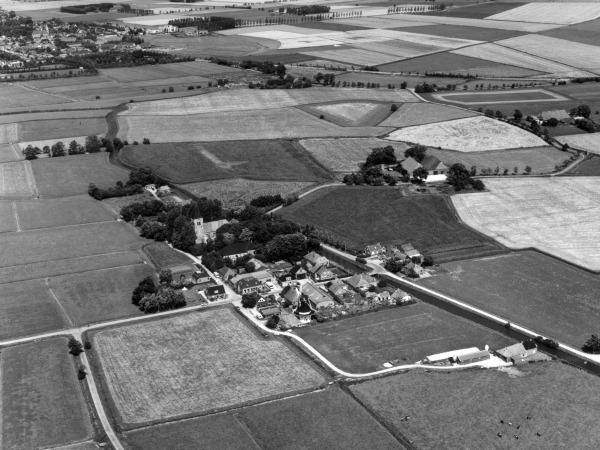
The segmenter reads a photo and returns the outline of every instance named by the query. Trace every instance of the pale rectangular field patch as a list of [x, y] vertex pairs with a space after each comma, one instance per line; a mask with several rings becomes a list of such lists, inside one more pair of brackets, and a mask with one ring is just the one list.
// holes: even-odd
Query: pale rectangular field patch
[[0, 197], [5, 198], [28, 198], [33, 196], [36, 191], [35, 182], [31, 166], [29, 161], [19, 161], [17, 162], [7, 162], [0, 165]]
[[537, 2], [526, 4], [485, 18], [488, 20], [505, 20], [509, 21], [562, 24], [573, 24], [591, 20], [600, 17], [600, 3], [586, 2]]
[[339, 45], [340, 41], [333, 40], [328, 38], [323, 34], [303, 34], [285, 31], [273, 30], [267, 31], [260, 31], [249, 33], [245, 33], [242, 35], [249, 37], [254, 37], [275, 40], [280, 42], [280, 46], [279, 49], [291, 49], [307, 47], [316, 47], [334, 45]]
[[579, 149], [593, 153], [600, 154], [600, 131], [595, 133], [579, 134], [571, 135], [557, 136], [556, 138], [559, 142], [563, 144], [567, 144], [574, 148]]
[[9, 123], [0, 125], [0, 144], [13, 143], [19, 141], [18, 130], [18, 123]]
[[469, 92], [443, 93], [433, 94], [433, 97], [439, 100], [464, 105], [477, 105], [502, 104], [527, 103], [532, 102], [558, 102], [569, 101], [569, 99], [554, 92], [543, 89], [530, 89], [512, 90], [506, 91]]
[[408, 103], [402, 105], [388, 118], [379, 124], [381, 126], [404, 127], [445, 121], [470, 117], [479, 115], [478, 113], [453, 107], [429, 103]]
[[490, 192], [458, 195], [450, 197], [461, 218], [466, 224], [511, 248], [518, 249], [533, 247], [591, 270], [600, 271], [600, 178], [591, 177], [551, 178], [487, 179], [485, 183]]
[[529, 54], [524, 53], [501, 45], [490, 43], [477, 45], [463, 48], [451, 51], [453, 53], [465, 56], [482, 59], [498, 63], [516, 66], [560, 76], [577, 77], [593, 76], [591, 73], [553, 61]]
[[464, 152], [476, 152], [514, 148], [543, 146], [547, 144], [539, 137], [522, 129], [497, 120], [482, 116], [473, 117], [403, 128], [392, 132], [387, 139], [412, 143]]
[[404, 58], [387, 54], [374, 52], [375, 51], [356, 48], [357, 49], [350, 49], [330, 50], [304, 52], [301, 53], [321, 59], [326, 59], [343, 62], [357, 66], [374, 66], [397, 61]]

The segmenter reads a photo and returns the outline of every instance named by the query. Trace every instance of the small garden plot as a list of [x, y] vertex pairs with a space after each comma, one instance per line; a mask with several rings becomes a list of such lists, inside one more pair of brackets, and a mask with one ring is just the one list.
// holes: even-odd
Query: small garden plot
[[56, 139], [61, 138], [65, 139], [65, 146], [69, 143], [71, 138], [66, 142], [67, 136], [85, 136], [102, 134], [106, 132], [107, 128], [107, 123], [105, 117], [96, 117], [94, 118], [66, 119], [42, 120], [30, 122], [20, 122], [18, 125], [19, 136], [21, 141], [34, 141], [42, 139]]
[[1, 383], [2, 423], [3, 448], [12, 449], [54, 448], [92, 438], [93, 428], [73, 362], [73, 357], [67, 353], [67, 338], [59, 337], [39, 342], [4, 348], [1, 355], [2, 378]]
[[124, 116], [119, 119], [120, 127], [119, 135], [130, 142], [137, 141], [141, 143], [145, 137], [154, 143], [165, 142], [226, 141], [276, 139], [289, 139], [309, 137], [364, 136], [373, 136], [383, 134], [390, 129], [379, 127], [341, 127], [326, 121], [320, 120], [312, 115], [295, 108], [285, 108], [281, 109], [269, 109], [257, 111], [234, 111], [184, 116]]
[[597, 330], [597, 318], [600, 314], [600, 306], [597, 301], [596, 293], [600, 291], [600, 277], [535, 251], [513, 252], [506, 255], [442, 264], [441, 273], [427, 279], [419, 280], [419, 284], [451, 296], [455, 296], [468, 303], [557, 340], [578, 348]]
[[199, 197], [204, 197], [220, 200], [225, 208], [238, 208], [248, 203], [254, 198], [265, 195], [280, 195], [284, 198], [291, 195], [296, 195], [306, 190], [315, 185], [315, 182], [307, 182], [265, 181], [236, 178], [235, 179], [219, 180], [200, 182], [181, 185], [182, 188]]
[[[382, 369], [382, 364], [391, 360], [398, 360], [400, 364], [409, 364], [419, 361], [429, 355], [457, 349], [476, 346], [482, 348], [487, 344], [493, 349], [512, 344], [512, 340], [494, 331], [424, 303], [404, 306], [298, 329], [297, 334], [308, 342], [340, 369], [352, 372], [365, 373]], [[390, 292], [395, 289], [391, 287]]]
[[265, 339], [250, 329], [232, 309], [224, 308], [203, 311], [140, 324], [101, 331], [93, 336], [94, 347], [102, 367], [103, 383], [107, 389], [120, 420], [126, 427], [178, 417], [223, 409], [302, 391], [310, 390], [325, 383], [325, 377], [280, 340]]
[[474, 112], [456, 108], [430, 103], [407, 103], [400, 106], [392, 115], [378, 125], [385, 126], [402, 127], [432, 123], [477, 116], [478, 114]]
[[400, 142], [391, 142], [375, 138], [339, 138], [335, 139], [305, 139], [298, 142], [322, 165], [333, 172], [340, 173], [348, 173], [357, 171], [364, 162], [373, 149], [383, 147], [390, 145], [394, 148], [397, 158], [401, 159], [408, 145]]
[[36, 191], [36, 184], [32, 173], [32, 169], [29, 161], [20, 161], [18, 162], [8, 162], [0, 164], [0, 198], [28, 198], [33, 196]]
[[147, 264], [138, 264], [131, 266], [123, 266], [116, 268], [86, 272], [82, 274], [67, 275], [51, 279], [50, 286], [71, 320], [75, 326], [114, 319], [128, 316], [141, 314], [137, 307], [131, 304], [131, 295], [134, 289], [142, 279], [153, 274], [153, 268]]
[[567, 144], [573, 148], [583, 150], [591, 153], [600, 154], [600, 131], [595, 133], [579, 134], [557, 136], [556, 138], [559, 142], [563, 144]]
[[521, 22], [528, 22], [566, 24], [573, 24], [588, 21], [600, 17], [600, 4], [585, 2], [542, 2], [530, 3], [492, 15], [485, 18], [491, 20], [503, 20]]
[[188, 265], [192, 264], [192, 260], [184, 254], [170, 247], [165, 242], [156, 242], [144, 246], [143, 250], [148, 256], [154, 265], [159, 269], [169, 268], [170, 266], [179, 265]]
[[50, 293], [44, 280], [34, 280], [30, 281], [0, 284], [0, 339], [7, 339], [32, 335], [68, 327], [68, 322], [61, 310], [59, 305]]
[[473, 152], [514, 148], [544, 146], [545, 142], [535, 135], [519, 128], [497, 120], [481, 116], [459, 119], [446, 122], [409, 127], [392, 132], [387, 138], [394, 141], [401, 141], [420, 144], [435, 147], [440, 147], [463, 152]]
[[[595, 45], [589, 45], [551, 37], [533, 34], [517, 37], [497, 42], [500, 45], [531, 54], [577, 68], [587, 69], [593, 72], [600, 72], [600, 47]], [[600, 4], [595, 4], [599, 12], [600, 14]]]
[[492, 43], [487, 43], [453, 50], [452, 53], [491, 61], [498, 63], [516, 66], [547, 73], [557, 76], [572, 77], [580, 77], [593, 76], [588, 72], [576, 69], [576, 68], [536, 56], [518, 51], [507, 47]]
[[17, 229], [16, 219], [13, 208], [13, 203], [9, 201], [0, 201], [0, 232], [16, 231]]
[[0, 143], [2, 144], [16, 142], [19, 140], [18, 125], [17, 123], [9, 123], [0, 125]]
[[486, 179], [486, 186], [491, 192], [457, 195], [451, 198], [461, 218], [466, 224], [483, 233], [514, 249], [533, 247], [591, 270], [600, 271], [600, 203], [597, 198], [600, 191], [600, 180], [593, 177], [562, 177], [551, 179], [544, 178], [528, 179]]
[[53, 105], [70, 102], [68, 99], [61, 97], [52, 95], [36, 90], [30, 89], [20, 85], [11, 84], [0, 87], [0, 96], [3, 100], [2, 106], [0, 108], [0, 112], [8, 112], [15, 109], [26, 108], [42, 105]]
[[390, 104], [375, 103], [367, 102], [350, 102], [346, 103], [339, 103], [308, 106], [303, 108], [319, 117], [323, 116], [324, 119], [331, 121], [341, 126], [375, 126], [380, 123], [383, 119], [390, 115]]
[[600, 438], [600, 425], [589, 414], [600, 406], [600, 397], [597, 393], [600, 386], [597, 376], [559, 362], [533, 364], [506, 370], [478, 370], [443, 373], [425, 373], [417, 371], [369, 381], [352, 386], [351, 390], [366, 407], [419, 448], [462, 448], [467, 443], [474, 448], [511, 448], [517, 445], [524, 448], [570, 447], [574, 441], [581, 448], [593, 448]]
[[32, 165], [41, 198], [65, 197], [87, 193], [89, 184], [93, 183], [102, 188], [107, 188], [114, 185], [118, 181], [126, 181], [129, 173], [122, 168], [109, 163], [108, 153], [94, 153], [92, 154], [68, 156], [57, 158], [46, 158], [35, 160]]
[[517, 90], [490, 92], [457, 93], [439, 94], [433, 94], [432, 96], [439, 100], [464, 105], [511, 104], [538, 102], [559, 102], [568, 101], [569, 99], [556, 93], [542, 89], [524, 89]]

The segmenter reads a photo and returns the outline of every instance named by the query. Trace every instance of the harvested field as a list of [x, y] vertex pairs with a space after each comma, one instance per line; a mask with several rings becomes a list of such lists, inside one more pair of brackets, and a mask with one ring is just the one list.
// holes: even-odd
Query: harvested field
[[238, 416], [238, 420], [245, 424], [262, 449], [294, 449], [321, 448], [341, 450], [351, 448], [393, 449], [404, 448], [381, 424], [347, 394], [337, 387], [331, 387], [322, 392], [308, 394], [290, 399], [282, 400], [249, 408], [243, 409]]
[[[466, 75], [489, 76], [518, 77], [534, 76], [542, 74], [542, 72], [506, 64], [501, 64], [490, 61], [484, 59], [471, 57], [449, 52], [444, 52], [419, 57], [379, 66], [378, 67], [381, 71], [402, 72], [415, 72], [419, 73], [432, 72], [454, 73]], [[457, 83], [456, 79], [447, 81], [432, 81], [439, 85]]]
[[298, 329], [297, 334], [308, 342], [333, 363], [343, 370], [358, 373], [365, 373], [382, 369], [382, 364], [391, 360], [399, 360], [401, 364], [409, 364], [419, 361], [429, 355], [462, 348], [473, 347], [483, 348], [487, 343], [492, 349], [503, 347], [512, 343], [511, 339], [480, 325], [420, 301], [419, 303], [353, 317]]
[[402, 105], [384, 121], [379, 124], [380, 126], [403, 127], [452, 120], [476, 116], [480, 114], [470, 111], [466, 111], [462, 109], [429, 103], [407, 103]]
[[600, 154], [600, 132], [594, 133], [578, 134], [558, 136], [556, 138], [560, 143], [565, 144], [565, 143], [572, 147], [576, 149], [580, 149], [591, 153]]
[[82, 273], [88, 271], [138, 264], [142, 262], [140, 255], [137, 251], [112, 252], [112, 253], [55, 260], [23, 264], [0, 268], [0, 283], [6, 283], [55, 276], [72, 273]]
[[0, 232], [16, 231], [17, 227], [13, 207], [13, 203], [9, 201], [0, 201]]
[[[326, 380], [324, 376], [279, 340], [263, 338], [253, 330], [229, 307], [176, 316], [151, 322], [101, 331], [94, 335], [95, 349], [101, 363], [104, 382], [118, 413], [120, 421], [127, 426], [212, 411], [275, 397], [288, 393], [306, 391], [323, 384]], [[132, 347], [137, 349], [135, 353], [128, 351]], [[140, 369], [144, 375], [140, 378]]]
[[588, 21], [600, 17], [600, 4], [596, 3], [567, 1], [569, 2], [537, 2], [527, 4], [492, 15], [486, 18], [490, 20], [503, 20], [521, 22], [527, 22], [565, 24], [573, 24]]
[[40, 105], [53, 105], [70, 102], [70, 100], [65, 98], [48, 94], [35, 90], [30, 89], [20, 85], [10, 84], [11, 85], [6, 84], [0, 87], [0, 96], [3, 100], [2, 106], [0, 108], [0, 112], [6, 112], [16, 108], [26, 110], [32, 107], [36, 107]]
[[32, 165], [40, 196], [44, 198], [63, 197], [87, 193], [89, 184], [93, 183], [100, 187], [105, 188], [112, 186], [118, 181], [125, 181], [128, 177], [128, 172], [122, 168], [113, 165], [109, 162], [107, 153], [94, 153], [92, 154], [68, 156], [57, 158], [46, 158], [35, 160]]
[[0, 339], [6, 339], [38, 334], [68, 327], [69, 324], [59, 305], [50, 293], [44, 279], [4, 284], [0, 284]]
[[142, 314], [137, 307], [131, 304], [131, 295], [134, 289], [142, 279], [153, 274], [154, 270], [147, 264], [139, 264], [131, 266], [123, 266], [116, 268], [86, 272], [85, 274], [75, 274], [62, 276], [51, 279], [49, 285], [65, 310], [74, 326], [115, 319], [123, 317]]
[[39, 228], [43, 228], [99, 222], [104, 222], [114, 220], [114, 216], [99, 202], [93, 199], [89, 195], [59, 199], [31, 200], [15, 202], [15, 205], [21, 229], [28, 230]]
[[32, 167], [29, 161], [21, 161], [17, 162], [7, 162], [0, 165], [0, 198], [31, 198], [36, 192], [36, 183], [33, 176]]
[[475, 166], [480, 174], [482, 169], [490, 169], [493, 171], [497, 166], [499, 169], [499, 174], [503, 174], [506, 168], [509, 174], [514, 174], [514, 168], [517, 167], [517, 174], [522, 174], [527, 166], [531, 166], [532, 174], [546, 174], [554, 171], [555, 167], [572, 156], [571, 153], [563, 152], [551, 146], [540, 147], [480, 152], [459, 152], [429, 148], [427, 153], [436, 157], [450, 167], [453, 163], [460, 163], [469, 168]]
[[392, 132], [386, 139], [415, 143], [433, 147], [439, 147], [464, 152], [475, 152], [513, 148], [544, 146], [546, 141], [531, 133], [503, 122], [482, 116], [473, 117], [432, 124], [408, 127]]
[[[600, 313], [600, 306], [597, 301], [597, 293], [600, 289], [600, 277], [594, 275], [553, 258], [534, 251], [525, 251], [506, 255], [442, 264], [443, 273], [427, 279], [419, 280], [420, 284], [451, 296], [456, 296], [465, 302], [551, 337], [579, 349], [586, 339], [597, 329], [597, 318]], [[552, 288], [547, 288], [550, 283]]]
[[[104, 117], [112, 111], [109, 109], [89, 109], [85, 110], [76, 110], [56, 111], [52, 111], [52, 120], [65, 119], [86, 119]], [[48, 112], [39, 112], [37, 113], [25, 113], [5, 115], [0, 115], [0, 124], [6, 124], [24, 122], [31, 122], [44, 121], [48, 120]], [[76, 78], [56, 79], [55, 81], [62, 80], [63, 84], [67, 80], [72, 83]]]
[[546, 178], [526, 179], [486, 179], [486, 186], [490, 192], [452, 196], [452, 200], [462, 220], [470, 226], [511, 248], [518, 249], [533, 247], [586, 268], [596, 271], [600, 271], [600, 203], [597, 198], [600, 191], [600, 180], [593, 177], [562, 177], [551, 179]]
[[167, 144], [134, 145], [125, 147], [120, 153], [119, 157], [127, 166], [142, 167], [149, 167], [159, 176], [176, 183], [187, 183], [205, 181], [213, 179], [234, 178], [241, 177], [255, 179], [290, 181], [320, 181], [329, 177], [328, 172], [316, 164], [304, 150], [292, 141], [282, 140], [257, 141]]
[[338, 125], [351, 127], [360, 126], [376, 126], [384, 119], [390, 115], [390, 104], [366, 102], [350, 102], [346, 103], [325, 104], [314, 106], [306, 106], [302, 108], [318, 117], [324, 116], [324, 119], [332, 122]]
[[25, 158], [20, 149], [17, 144], [0, 144], [0, 163], [10, 162], [15, 161], [19, 161]]
[[279, 211], [280, 216], [301, 224], [310, 224], [352, 247], [361, 248], [365, 245], [380, 242], [384, 244], [410, 242], [423, 253], [433, 255], [436, 261], [445, 255], [460, 250], [468, 250], [474, 253], [485, 251], [497, 252], [498, 248], [488, 240], [459, 223], [445, 197], [432, 195], [403, 197], [400, 189], [369, 187], [349, 187], [345, 186], [320, 190]]
[[304, 182], [268, 181], [250, 180], [239, 178], [209, 181], [181, 185], [182, 188], [197, 196], [220, 200], [225, 208], [235, 208], [240, 207], [249, 202], [256, 197], [264, 195], [275, 195], [279, 194], [284, 198], [290, 195], [296, 195], [314, 186], [315, 182]]
[[320, 59], [324, 59], [346, 63], [353, 65], [354, 67], [367, 66], [377, 66], [393, 62], [403, 58], [401, 57], [382, 53], [378, 53], [371, 50], [353, 48], [348, 49], [340, 49], [302, 52], [303, 54]]
[[217, 74], [221, 74], [241, 72], [243, 70], [239, 69], [215, 64], [203, 61], [186, 62], [145, 66], [104, 69], [100, 70], [100, 74], [110, 79], [123, 83], [146, 81], [184, 77], [193, 76], [212, 76]]
[[428, 22], [426, 17], [422, 16], [422, 21], [407, 21], [401, 20], [406, 16], [402, 15], [397, 16], [373, 16], [367, 17], [365, 16], [358, 18], [337, 19], [333, 22], [320, 22], [319, 25], [323, 23], [331, 23], [335, 24], [339, 27], [358, 27], [356, 26], [367, 27], [373, 29], [401, 29], [405, 27], [427, 26], [432, 24], [432, 22]]
[[179, 116], [122, 116], [119, 121], [121, 127], [118, 135], [131, 142], [136, 140], [140, 142], [145, 138], [149, 138], [151, 142], [182, 142], [205, 141], [279, 139], [288, 139], [308, 137], [357, 136], [370, 136], [384, 134], [388, 129], [377, 127], [341, 127], [319, 119], [310, 114], [295, 108], [284, 108], [252, 111], [235, 111], [190, 115], [183, 118]]
[[5, 267], [61, 259], [65, 259], [138, 249], [144, 241], [134, 234], [126, 224], [115, 222], [109, 222], [72, 226], [74, 227], [51, 228], [15, 233], [6, 233], [0, 234], [0, 247], [2, 251], [0, 255], [0, 267]]
[[77, 378], [72, 356], [67, 353], [67, 338], [59, 337], [39, 342], [4, 348], [1, 355], [2, 379], [2, 397], [3, 415], [2, 420], [3, 448], [12, 449], [26, 449], [54, 447], [88, 439], [92, 436], [93, 430], [81, 388]]
[[350, 173], [358, 170], [360, 164], [364, 163], [367, 156], [371, 153], [372, 149], [383, 147], [390, 145], [395, 149], [397, 157], [402, 157], [404, 151], [408, 148], [407, 144], [396, 142], [391, 142], [374, 138], [338, 138], [336, 139], [306, 139], [299, 141], [302, 146], [322, 165], [333, 172], [340, 173]]
[[8, 123], [0, 125], [0, 143], [4, 144], [5, 143], [10, 143], [19, 141], [18, 124], [16, 123]]
[[18, 123], [19, 140], [24, 141], [30, 141], [66, 138], [72, 136], [85, 136], [103, 134], [107, 131], [107, 123], [105, 117], [97, 117], [93, 118], [67, 119], [44, 120], [29, 122], [22, 122]]
[[[600, 438], [600, 425], [588, 414], [600, 406], [600, 398], [597, 394], [599, 383], [596, 376], [559, 362], [533, 364], [506, 370], [478, 370], [443, 373], [412, 372], [357, 384], [351, 387], [352, 392], [378, 416], [420, 448], [461, 448], [467, 443], [475, 448], [515, 447], [514, 434], [519, 436], [518, 447], [527, 448], [570, 447], [574, 441], [581, 448], [593, 448]], [[408, 415], [410, 420], [401, 420]]]
[[432, 96], [436, 99], [443, 101], [464, 105], [484, 105], [492, 103], [495, 104], [513, 104], [535, 102], [561, 102], [569, 99], [554, 92], [541, 89], [521, 89], [519, 90], [463, 93], [433, 94]]
[[487, 43], [453, 50], [452, 53], [475, 58], [478, 58], [498, 63], [522, 67], [536, 71], [549, 73], [555, 76], [574, 77], [579, 77], [592, 76], [589, 72], [578, 70], [570, 66], [519, 51], [493, 43]]
[[[586, 69], [596, 73], [600, 73], [600, 47], [596, 45], [583, 44], [561, 39], [545, 36], [533, 34], [517, 37], [497, 42], [497, 44], [530, 54], [577, 68]], [[596, 4], [599, 15], [600, 13], [600, 4]]]
[[187, 256], [180, 252], [173, 249], [163, 242], [155, 242], [144, 246], [143, 250], [152, 262], [158, 269], [169, 268], [170, 266], [177, 265], [191, 264], [193, 263]]
[[239, 89], [205, 94], [188, 97], [136, 103], [128, 105], [128, 109], [119, 116], [135, 115], [184, 116], [207, 113], [217, 113], [227, 111], [278, 109], [305, 104], [341, 101], [364, 100], [387, 102], [401, 102], [418, 101], [409, 91], [393, 91], [346, 88], [312, 88], [297, 90], [267, 90]]

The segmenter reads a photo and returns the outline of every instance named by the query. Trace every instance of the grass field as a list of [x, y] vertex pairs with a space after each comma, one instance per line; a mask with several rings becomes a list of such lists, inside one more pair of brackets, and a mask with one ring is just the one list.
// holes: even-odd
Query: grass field
[[[354, 394], [389, 425], [412, 441], [417, 448], [463, 448], [467, 442], [470, 448], [564, 448], [574, 445], [580, 448], [594, 448], [600, 437], [600, 427], [589, 413], [600, 406], [598, 378], [573, 367], [556, 362], [529, 365], [505, 371], [495, 370], [478, 370], [444, 373], [424, 373], [412, 372], [354, 385], [351, 389]], [[404, 416], [410, 416], [409, 420], [401, 421]]]
[[142, 261], [138, 252], [126, 250], [105, 254], [86, 256], [64, 259], [44, 261], [35, 263], [28, 263], [5, 267], [0, 268], [0, 283], [6, 283], [62, 275], [62, 274], [79, 273], [90, 271], [137, 264]]
[[302, 108], [318, 117], [322, 116], [327, 120], [342, 126], [375, 126], [390, 115], [390, 104], [366, 102], [351, 102], [347, 103], [341, 103], [325, 104], [313, 106], [306, 106]]
[[71, 100], [61, 97], [52, 95], [39, 91], [30, 89], [20, 85], [11, 84], [0, 87], [0, 98], [4, 99], [1, 107], [0, 108], [0, 112], [8, 112], [15, 109], [24, 110], [41, 105], [54, 105], [68, 102]]
[[308, 137], [353, 136], [371, 136], [383, 134], [393, 130], [380, 127], [342, 127], [318, 118], [297, 108], [284, 108], [253, 111], [248, 110], [189, 115], [185, 117], [170, 115], [165, 116], [155, 115], [147, 116], [143, 115], [119, 116], [119, 136], [124, 140], [142, 142], [144, 138], [149, 138], [152, 143], [167, 142], [179, 142], [274, 139], [288, 139]]
[[51, 279], [49, 285], [75, 326], [141, 314], [137, 307], [131, 304], [131, 294], [140, 281], [154, 272], [151, 266], [147, 264], [139, 264], [130, 266], [125, 266], [57, 277]]
[[384, 147], [390, 145], [394, 147], [397, 158], [403, 158], [404, 150], [408, 149], [408, 145], [400, 142], [391, 142], [373, 138], [339, 138], [335, 139], [306, 139], [299, 141], [302, 146], [322, 165], [333, 172], [340, 173], [347, 173], [357, 171], [361, 164], [365, 162], [366, 158], [374, 148]]
[[8, 449], [27, 449], [55, 447], [90, 438], [93, 432], [89, 414], [87, 410], [71, 356], [67, 352], [67, 338], [60, 337], [39, 342], [4, 348], [0, 359], [2, 377], [1, 381], [2, 427], [2, 447]]
[[[304, 51], [303, 54], [316, 58], [345, 63], [349, 64], [356, 68], [359, 68], [363, 66], [377, 66], [394, 62], [404, 57], [383, 53], [379, 53], [371, 50], [358, 48], [349, 48], [347, 49], [317, 50], [313, 51]], [[433, 48], [429, 48], [429, 52], [434, 52]]]
[[18, 162], [7, 162], [0, 165], [0, 198], [28, 198], [33, 196], [36, 191], [36, 183], [32, 171], [32, 167], [29, 161], [20, 161]]
[[600, 176], [600, 156], [594, 156], [592, 155], [573, 169], [568, 171], [566, 175], [569, 176]]
[[8, 201], [0, 201], [0, 232], [16, 231], [17, 227], [13, 209], [13, 203]]
[[[231, 308], [207, 310], [136, 325], [102, 331], [94, 335], [95, 349], [101, 362], [104, 381], [122, 423], [132, 425], [216, 410], [278, 396], [287, 393], [309, 390], [324, 383], [325, 377], [279, 340], [262, 338], [246, 325]], [[128, 348], [136, 348], [135, 353], [130, 352]], [[140, 380], [140, 369], [144, 375]]]
[[70, 227], [52, 228], [15, 233], [6, 233], [0, 234], [0, 247], [2, 251], [0, 255], [0, 267], [6, 267], [31, 263], [88, 256], [137, 249], [145, 242], [129, 229], [127, 224], [115, 222], [78, 225]]
[[367, 187], [348, 187], [344, 186], [320, 190], [283, 209], [279, 213], [285, 218], [301, 224], [311, 224], [329, 233], [352, 246], [360, 247], [378, 242], [384, 243], [403, 243], [410, 242], [418, 249], [426, 254], [432, 254], [436, 260], [445, 254], [466, 249], [470, 251], [497, 250], [494, 245], [481, 236], [465, 227], [458, 222], [445, 197], [432, 195], [403, 197], [400, 190], [387, 188]]
[[600, 180], [593, 177], [562, 177], [553, 179], [544, 178], [528, 179], [486, 179], [486, 186], [490, 192], [452, 196], [453, 203], [462, 220], [470, 226], [492, 237], [506, 246], [517, 249], [533, 247], [594, 271], [600, 270], [600, 248], [599, 233], [600, 203], [597, 197], [600, 189]]
[[[73, 119], [73, 121], [80, 119], [92, 119], [100, 117], [104, 117], [112, 110], [108, 109], [90, 109], [88, 110], [80, 110], [52, 111], [52, 120], [65, 119]], [[37, 112], [35, 113], [23, 113], [11, 115], [0, 115], [0, 124], [7, 124], [25, 122], [48, 121], [48, 112]], [[64, 84], [65, 82], [72, 83], [78, 78], [71, 78], [54, 79], [53, 81], [60, 81]], [[38, 80], [38, 82], [42, 82], [42, 80]], [[51, 80], [43, 80], [47, 82]]]
[[600, 19], [593, 20], [573, 25], [559, 28], [541, 33], [541, 34], [557, 38], [565, 39], [573, 42], [577, 42], [586, 44], [597, 45], [600, 35]]
[[143, 249], [154, 265], [160, 269], [169, 267], [174, 265], [191, 264], [192, 262], [187, 256], [173, 249], [163, 242], [154, 242], [144, 246]]
[[561, 24], [572, 24], [591, 20], [600, 17], [600, 4], [581, 2], [568, 2], [568, 6], [563, 3], [543, 3], [531, 3], [491, 15], [486, 19], [497, 20], [503, 20], [521, 22], [552, 23]]
[[[120, 68], [104, 69], [100, 70], [100, 74], [110, 79], [125, 83], [174, 78], [190, 76], [204, 76], [202, 77], [231, 73], [240, 72], [240, 69], [210, 63], [203, 61], [192, 61], [187, 62], [146, 66]], [[181, 42], [185, 41], [178, 38], [174, 41]], [[163, 36], [162, 40], [167, 39]], [[151, 40], [157, 39], [153, 37]]]
[[[493, 41], [510, 38], [522, 34], [521, 32], [517, 31], [465, 26], [455, 25], [430, 25], [410, 27], [404, 27], [400, 30], [410, 32], [464, 39], [483, 41]], [[493, 5], [493, 3], [488, 3], [485, 5]], [[454, 10], [458, 11], [459, 9]], [[431, 57], [429, 58], [436, 59]]]
[[107, 153], [93, 153], [93, 154], [68, 156], [59, 158], [47, 158], [35, 160], [32, 165], [39, 192], [42, 198], [64, 197], [87, 193], [89, 184], [93, 183], [100, 187], [107, 188], [119, 181], [127, 180], [128, 172], [121, 168], [113, 165], [109, 162]]
[[8, 143], [15, 142], [19, 140], [18, 133], [18, 124], [14, 123], [4, 124], [0, 125], [0, 143]]
[[354, 372], [367, 372], [383, 369], [382, 363], [392, 360], [400, 360], [402, 364], [414, 363], [429, 355], [457, 349], [476, 346], [482, 349], [487, 343], [492, 349], [511, 344], [511, 339], [489, 329], [430, 305], [421, 302], [416, 304], [396, 308], [303, 328], [297, 330], [297, 334], [306, 340], [333, 363], [343, 370]]
[[508, 10], [519, 7], [522, 3], [512, 2], [490, 2], [488, 3], [467, 5], [465, 6], [428, 13], [428, 14], [449, 17], [457, 17], [479, 19], [483, 19], [495, 14], [499, 14]]
[[182, 188], [197, 196], [210, 198], [220, 200], [225, 208], [235, 208], [240, 207], [257, 197], [263, 195], [275, 195], [280, 194], [283, 198], [293, 194], [298, 194], [308, 189], [316, 184], [314, 182], [292, 181], [268, 181], [250, 180], [238, 178], [231, 179], [208, 181], [181, 185]]
[[[64, 119], [42, 120], [18, 123], [18, 132], [21, 141], [32, 141], [54, 139], [64, 138], [72, 136], [85, 136], [103, 134], [106, 132], [107, 126], [106, 120], [102, 117], [84, 118], [75, 119]], [[64, 143], [68, 146], [68, 141]]]
[[577, 134], [569, 135], [557, 136], [557, 140], [562, 143], [565, 143], [574, 148], [584, 150], [591, 153], [600, 154], [600, 131], [595, 133]]
[[6, 339], [37, 334], [68, 327], [68, 322], [55, 299], [51, 295], [44, 280], [33, 280], [29, 281], [0, 284], [0, 339]]
[[381, 126], [404, 127], [464, 118], [475, 116], [479, 114], [473, 112], [451, 107], [429, 103], [406, 103], [401, 106], [385, 120], [380, 123]]
[[513, 148], [544, 146], [545, 142], [535, 135], [519, 128], [497, 120], [482, 116], [459, 119], [444, 122], [408, 127], [395, 131], [388, 135], [387, 139], [421, 144], [427, 146], [437, 147], [464, 152], [475, 152]]
[[600, 288], [600, 277], [534, 251], [527, 251], [494, 257], [449, 263], [442, 265], [444, 273], [419, 281], [418, 283], [443, 293], [460, 297], [464, 301], [571, 345], [576, 348], [580, 347], [591, 334], [596, 332], [597, 320], [600, 310], [596, 295]]
[[114, 220], [114, 216], [99, 202], [93, 199], [89, 195], [57, 199], [16, 201], [15, 205], [18, 217], [18, 221], [20, 228], [26, 230], [80, 224], [99, 222]]
[[313, 161], [303, 148], [293, 142], [285, 140], [231, 141], [208, 143], [129, 145], [120, 152], [119, 159], [129, 166], [140, 167], [149, 167], [159, 176], [176, 183], [187, 183], [228, 178], [244, 178], [283, 181], [320, 181], [329, 177], [328, 172]]

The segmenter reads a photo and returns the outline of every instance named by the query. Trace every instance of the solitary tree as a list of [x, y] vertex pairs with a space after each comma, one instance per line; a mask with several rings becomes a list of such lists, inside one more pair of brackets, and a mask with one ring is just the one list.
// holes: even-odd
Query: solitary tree
[[520, 110], [516, 109], [515, 110], [513, 114], [513, 117], [516, 122], [520, 122], [521, 121], [523, 117], [523, 113]]
[[454, 163], [450, 168], [447, 175], [447, 182], [454, 187], [455, 190], [458, 191], [465, 189], [470, 182], [470, 176], [469, 172], [464, 165], [459, 163]]
[[258, 302], [260, 298], [259, 294], [258, 294], [254, 292], [249, 294], [244, 294], [243, 293], [241, 302], [243, 307], [246, 308], [251, 308], [255, 307]]

